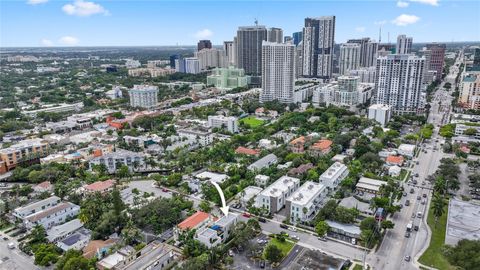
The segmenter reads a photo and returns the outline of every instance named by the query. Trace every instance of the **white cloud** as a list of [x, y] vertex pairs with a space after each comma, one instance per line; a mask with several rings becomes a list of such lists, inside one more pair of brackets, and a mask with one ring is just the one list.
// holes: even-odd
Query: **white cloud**
[[48, 2], [48, 0], [28, 0], [27, 3], [28, 4], [33, 5], [42, 4]]
[[59, 43], [61, 43], [63, 45], [70, 46], [74, 46], [78, 44], [79, 42], [78, 38], [71, 36], [64, 36], [59, 39]]
[[374, 24], [377, 25], [384, 25], [388, 22], [385, 20], [381, 20], [383, 21], [375, 21]]
[[209, 29], [204, 29], [197, 31], [194, 36], [195, 37], [198, 39], [205, 39], [209, 38], [213, 36], [213, 32]]
[[397, 7], [404, 8], [408, 7], [410, 5], [408, 4], [410, 3], [406, 2], [399, 0], [397, 3]]
[[359, 26], [355, 28], [355, 31], [361, 33], [365, 32], [366, 28], [362, 26]]
[[404, 26], [418, 22], [420, 19], [420, 17], [414, 15], [402, 14], [396, 18], [393, 21], [392, 19], [392, 23], [398, 26]]
[[410, 0], [410, 2], [415, 2], [428, 5], [437, 6], [438, 6], [438, 4], [439, 0]]
[[54, 45], [53, 41], [52, 41], [48, 39], [42, 39], [40, 42], [42, 46], [46, 46], [47, 47], [52, 46]]
[[62, 7], [62, 9], [66, 14], [71, 15], [84, 17], [93, 15], [97, 14], [110, 15], [109, 11], [100, 5], [93, 2], [91, 2], [80, 0], [75, 0], [73, 4], [67, 4]]

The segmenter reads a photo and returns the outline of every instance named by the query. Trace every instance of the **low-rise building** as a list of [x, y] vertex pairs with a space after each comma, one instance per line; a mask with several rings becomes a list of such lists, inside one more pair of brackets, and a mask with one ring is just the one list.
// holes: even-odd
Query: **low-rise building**
[[331, 150], [331, 145], [334, 143], [330, 140], [324, 139], [320, 139], [322, 140], [319, 140], [312, 145], [310, 146], [308, 150], [310, 155], [319, 157], [329, 153]]
[[90, 240], [91, 236], [91, 231], [87, 229], [83, 228], [76, 230], [73, 234], [72, 234], [61, 240], [56, 243], [56, 245], [64, 251], [67, 251], [71, 249], [77, 250], [81, 250], [87, 245]]
[[265, 156], [251, 164], [247, 167], [247, 169], [252, 171], [259, 170], [266, 168], [278, 162], [277, 157], [277, 156], [273, 154], [269, 154]]
[[119, 267], [118, 269], [123, 270], [158, 270], [169, 269], [173, 264], [181, 255], [176, 248], [164, 243], [162, 243], [159, 241], [153, 241], [140, 250], [135, 253], [135, 259], [131, 262], [123, 267]]
[[235, 151], [236, 154], [240, 154], [252, 156], [258, 156], [260, 153], [260, 151], [255, 149], [246, 148], [246, 147], [239, 146]]
[[25, 206], [14, 209], [13, 214], [16, 218], [23, 219], [28, 216], [42, 211], [43, 210], [54, 206], [60, 203], [61, 201], [60, 197], [55, 196], [51, 196], [51, 197], [35, 202], [29, 204]]
[[53, 185], [49, 182], [51, 181], [45, 181], [33, 186], [33, 188], [34, 192], [39, 193], [48, 192], [52, 192], [53, 190]]
[[216, 115], [218, 116], [208, 116], [208, 126], [213, 128], [217, 128], [224, 129], [232, 133], [237, 133], [238, 131], [238, 120], [236, 117], [230, 116], [231, 117], [222, 116]]
[[191, 144], [198, 144], [202, 146], [210, 145], [213, 141], [213, 134], [211, 131], [202, 129], [178, 129], [177, 132], [179, 137], [188, 139], [186, 140], [193, 143]]
[[369, 178], [363, 177], [361, 177], [357, 183], [356, 188], [357, 191], [365, 192], [367, 193], [374, 194], [378, 194], [381, 186], [386, 184], [386, 182], [384, 181]]
[[112, 174], [116, 172], [120, 167], [124, 165], [128, 167], [130, 171], [138, 171], [145, 167], [144, 155], [143, 154], [125, 150], [121, 149], [117, 149], [117, 151], [103, 155], [99, 157], [92, 158], [89, 162], [89, 167], [91, 171], [94, 165], [104, 165], [109, 173]]
[[196, 178], [201, 180], [204, 181], [211, 181], [216, 183], [221, 184], [227, 180], [229, 178], [228, 175], [224, 174], [217, 173], [206, 171], [200, 173], [195, 175]]
[[83, 227], [83, 222], [82, 222], [77, 218], [60, 225], [54, 226], [48, 230], [46, 232], [47, 236], [47, 240], [50, 242], [56, 242], [66, 238], [66, 237], [71, 235], [76, 231]]
[[400, 156], [390, 155], [386, 157], [386, 164], [391, 166], [395, 165], [398, 166], [402, 166], [404, 162], [404, 160], [403, 156]]
[[126, 246], [113, 253], [106, 257], [99, 261], [98, 261], [96, 265], [98, 269], [102, 270], [117, 269], [122, 269], [128, 265], [133, 261], [134, 261], [136, 252], [134, 248], [131, 246]]
[[336, 188], [340, 183], [344, 179], [348, 176], [349, 172], [347, 166], [339, 162], [336, 162], [330, 166], [319, 178], [319, 182], [323, 184], [331, 191], [331, 190], [335, 190]]
[[413, 158], [414, 154], [415, 154], [415, 150], [416, 146], [411, 144], [400, 144], [397, 149], [397, 153], [400, 155], [405, 156], [409, 158]]
[[115, 180], [111, 179], [107, 180], [94, 182], [94, 183], [83, 186], [82, 189], [84, 193], [92, 193], [96, 192], [105, 193], [110, 191], [113, 190], [115, 184]]
[[277, 180], [257, 195], [256, 202], [256, 207], [266, 209], [270, 213], [276, 213], [284, 207], [286, 203], [286, 199], [291, 195], [299, 188], [300, 184], [300, 179], [287, 176], [282, 176]]
[[339, 206], [341, 206], [349, 209], [354, 208], [358, 210], [361, 214], [368, 216], [373, 216], [374, 212], [371, 208], [370, 204], [357, 200], [355, 197], [351, 196], [349, 197], [343, 198], [339, 204]]
[[239, 193], [239, 199], [242, 205], [246, 206], [248, 202], [256, 197], [263, 189], [259, 187], [253, 186], [249, 186]]
[[238, 215], [234, 213], [229, 213], [228, 216], [223, 216], [215, 222], [209, 227], [202, 230], [198, 230], [194, 238], [209, 248], [216, 246], [219, 244], [224, 242], [230, 235], [233, 228], [238, 220]]
[[[388, 168], [388, 174], [393, 177], [397, 177], [401, 175], [401, 168], [398, 166], [395, 165]], [[402, 178], [401, 180], [403, 180]]]
[[391, 118], [392, 112], [392, 108], [390, 105], [382, 104], [374, 104], [369, 107], [368, 112], [368, 118], [376, 121], [383, 127], [385, 127], [390, 120]]
[[6, 162], [4, 163], [6, 171], [9, 171], [15, 168], [19, 163], [24, 162], [29, 162], [33, 160], [39, 159], [48, 155], [49, 147], [48, 142], [42, 139], [29, 139], [21, 141], [7, 148], [0, 149], [0, 160]]
[[351, 239], [360, 239], [361, 237], [361, 232], [360, 227], [356, 225], [350, 224], [341, 223], [329, 220], [326, 220], [326, 221], [330, 228], [330, 232], [333, 233], [343, 236], [349, 237]]
[[327, 189], [323, 184], [317, 183], [311, 181], [307, 181], [299, 188], [292, 195], [286, 199], [286, 204], [287, 216], [291, 223], [303, 222], [307, 222], [312, 220], [315, 216], [320, 205], [325, 198], [327, 193]]
[[268, 176], [259, 174], [255, 176], [255, 182], [257, 186], [261, 186], [263, 187], [267, 185], [270, 179], [270, 177]]
[[201, 211], [197, 211], [197, 212], [190, 216], [185, 219], [177, 225], [177, 232], [182, 232], [188, 230], [200, 230], [204, 228], [213, 221], [213, 219], [211, 215], [207, 213]]

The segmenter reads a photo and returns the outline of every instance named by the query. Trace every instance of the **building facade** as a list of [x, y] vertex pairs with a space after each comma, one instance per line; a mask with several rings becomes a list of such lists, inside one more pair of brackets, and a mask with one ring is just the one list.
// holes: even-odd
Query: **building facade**
[[267, 30], [265, 26], [258, 25], [252, 26], [241, 27], [237, 30], [236, 43], [236, 59], [237, 67], [244, 69], [246, 74], [251, 75], [260, 75], [262, 66], [262, 42], [267, 40]]
[[227, 65], [228, 66], [232, 65], [235, 66], [236, 64], [236, 43], [235, 45], [234, 41], [224, 41], [223, 51], [224, 49]]
[[385, 127], [390, 120], [391, 118], [391, 106], [382, 104], [374, 104], [369, 107], [368, 112], [368, 118], [376, 121], [382, 125], [382, 127]]
[[286, 199], [286, 203], [287, 217], [291, 223], [306, 222], [311, 221], [316, 215], [319, 209], [321, 204], [325, 198], [327, 194], [327, 189], [323, 184], [317, 183], [311, 181], [307, 181], [294, 192], [290, 197]]
[[157, 106], [158, 100], [158, 92], [159, 90], [157, 86], [145, 85], [134, 85], [133, 89], [128, 90], [130, 102], [130, 106], [133, 107], [147, 108], [148, 109]]
[[378, 48], [378, 43], [371, 39], [367, 37], [366, 38], [356, 39], [351, 39], [346, 42], [349, 43], [359, 44], [360, 48], [360, 66], [363, 67], [370, 67], [375, 65], [376, 63], [377, 54]]
[[212, 44], [210, 40], [200, 40], [197, 44], [197, 51], [200, 51], [204, 49], [210, 49], [212, 48]]
[[446, 48], [446, 44], [434, 43], [430, 43], [426, 45], [426, 48], [431, 51], [431, 56], [429, 69], [432, 70], [436, 70], [437, 80], [442, 79], [442, 75], [444, 66], [445, 52]]
[[243, 69], [235, 68], [234, 66], [230, 66], [227, 68], [217, 68], [213, 69], [211, 75], [207, 76], [207, 85], [213, 85], [218, 88], [228, 90], [239, 87], [244, 87], [248, 86], [248, 76], [246, 76]]
[[390, 105], [394, 113], [398, 114], [417, 113], [424, 108], [420, 108], [421, 102], [421, 92], [424, 72], [425, 58], [420, 58], [414, 55], [400, 54], [378, 57], [376, 68], [375, 95], [375, 103]]
[[270, 42], [279, 43], [283, 43], [283, 30], [280, 28], [275, 28], [273, 27], [268, 29], [267, 37], [267, 41]]
[[201, 71], [205, 71], [214, 68], [222, 68], [227, 66], [227, 60], [226, 58], [225, 51], [214, 48], [205, 48], [195, 53], [196, 58], [198, 59], [200, 72]]
[[314, 77], [327, 79], [331, 78], [333, 70], [333, 64], [335, 29], [335, 16], [323, 16], [325, 17], [313, 18], [305, 18], [305, 26], [303, 30], [302, 76], [307, 77]]
[[219, 128], [224, 129], [232, 133], [237, 133], [238, 131], [238, 120], [237, 118], [232, 116], [228, 117], [224, 116], [208, 116], [208, 126], [214, 128]]
[[410, 54], [411, 52], [412, 45], [413, 41], [413, 39], [412, 37], [408, 37], [405, 35], [400, 35], [397, 37], [396, 50], [396, 54]]
[[358, 69], [360, 65], [361, 47], [359, 44], [353, 43], [345, 43], [340, 46], [339, 72], [342, 75], [346, 75], [350, 70], [354, 70]]
[[260, 102], [264, 102], [276, 100], [282, 103], [293, 103], [293, 96], [295, 80], [295, 46], [292, 44], [287, 44], [275, 43], [264, 41], [262, 47], [262, 91], [260, 95]]
[[292, 195], [300, 186], [300, 179], [292, 177], [286, 176], [282, 176], [268, 187], [264, 189], [261, 193], [257, 195], [256, 200], [256, 206], [265, 210], [272, 214], [276, 213], [284, 207], [286, 203], [286, 199]]

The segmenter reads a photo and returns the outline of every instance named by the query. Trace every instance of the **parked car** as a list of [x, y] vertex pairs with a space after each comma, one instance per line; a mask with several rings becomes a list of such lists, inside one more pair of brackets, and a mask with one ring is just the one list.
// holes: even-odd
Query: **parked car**
[[10, 239], [7, 237], [3, 237], [3, 240], [8, 241]]
[[411, 257], [407, 255], [404, 257], [405, 262], [406, 260], [408, 263], [411, 259]]
[[288, 229], [288, 226], [285, 224], [280, 224], [280, 228], [287, 229]]
[[322, 237], [318, 237], [318, 240], [325, 241], [327, 241], [327, 238], [323, 236]]
[[405, 235], [406, 238], [409, 238], [410, 236], [410, 232], [406, 232]]
[[422, 212], [418, 212], [417, 215], [418, 218], [421, 218], [422, 216]]
[[266, 222], [266, 219], [262, 217], [260, 217], [259, 216], [258, 221], [264, 223]]
[[405, 206], [409, 206], [410, 205], [410, 201], [408, 200], [405, 201]]
[[263, 268], [261, 269], [265, 268], [265, 261], [263, 260], [261, 261], [260, 262], [260, 268]]
[[421, 204], [424, 205], [426, 204], [426, 200], [424, 200], [426, 199], [422, 200]]
[[406, 197], [407, 196], [407, 192], [403, 192], [403, 196]]
[[296, 232], [297, 231], [296, 227], [292, 227], [294, 226], [288, 228], [288, 229], [293, 232]]
[[419, 226], [417, 225], [415, 225], [414, 228], [415, 231], [418, 231], [419, 230]]
[[251, 214], [246, 212], [241, 215], [247, 218], [250, 218], [251, 216]]
[[354, 245], [356, 245], [356, 239], [354, 238], [351, 239], [351, 244]]
[[426, 196], [428, 195], [424, 193], [422, 196], [424, 198], [428, 197]]
[[421, 196], [417, 196], [417, 200], [421, 200]]
[[411, 187], [410, 192], [412, 194], [415, 192], [413, 187], [412, 189]]
[[293, 240], [299, 241], [300, 240], [298, 236], [296, 235], [291, 235], [290, 238], [295, 239]]
[[414, 185], [417, 185], [418, 181], [416, 180], [414, 180], [412, 181]]
[[7, 245], [9, 249], [14, 249], [15, 248], [15, 244], [13, 242], [9, 242], [11, 243], [7, 243], [9, 244]]

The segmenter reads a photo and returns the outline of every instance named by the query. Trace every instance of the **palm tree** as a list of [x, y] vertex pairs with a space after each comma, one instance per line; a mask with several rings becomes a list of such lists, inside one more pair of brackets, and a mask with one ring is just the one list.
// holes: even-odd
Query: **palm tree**
[[438, 220], [444, 213], [445, 212], [445, 208], [444, 210], [446, 204], [444, 198], [437, 193], [435, 193], [432, 199], [432, 206], [433, 214], [435, 217], [435, 227], [436, 227]]

